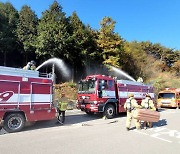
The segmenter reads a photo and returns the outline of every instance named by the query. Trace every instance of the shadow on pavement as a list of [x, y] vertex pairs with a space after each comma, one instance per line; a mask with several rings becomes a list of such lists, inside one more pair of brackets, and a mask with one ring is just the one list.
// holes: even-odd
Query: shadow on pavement
[[[62, 126], [70, 126], [76, 124], [81, 124], [95, 120], [102, 119], [102, 114], [87, 115], [86, 113], [82, 112], [82, 114], [76, 114], [76, 113], [72, 115], [69, 115], [66, 113], [64, 125]], [[55, 120], [47, 121], [40, 121], [35, 123], [34, 125], [30, 126], [24, 128], [23, 131], [26, 131], [30, 130], [46, 128], [53, 127], [57, 127], [57, 126], [61, 127], [62, 125], [55, 123], [57, 122], [56, 118]], [[125, 117], [126, 115], [126, 113], [122, 113], [118, 114], [115, 118], [120, 117]]]
[[[162, 119], [157, 122], [153, 122], [153, 127], [161, 127], [167, 125], [167, 123], [166, 119]], [[141, 122], [141, 129], [144, 129], [143, 122]], [[130, 130], [135, 130], [136, 128], [137, 127], [134, 127], [130, 128]], [[147, 129], [149, 128], [148, 126]]]
[[125, 112], [121, 112], [123, 113], [120, 113], [116, 116], [119, 117], [126, 117], [127, 115], [127, 113]]
[[[75, 112], [70, 112], [72, 111], [68, 112], [67, 112], [65, 117], [65, 121], [63, 126], [70, 126], [76, 124], [81, 124], [89, 122], [95, 120], [102, 119], [102, 114], [87, 115], [86, 113], [82, 112], [79, 113], [79, 114]], [[62, 127], [62, 125], [61, 124], [57, 124], [57, 119], [53, 119], [55, 120], [41, 121], [40, 121], [32, 123], [28, 123], [22, 131], [21, 129], [21, 132], [26, 131], [34, 130], [39, 129], [55, 127]], [[126, 113], [122, 113], [118, 114], [115, 118], [124, 117], [126, 116]], [[1, 132], [0, 130], [0, 135], [8, 133], [2, 128], [2, 129], [0, 128]]]
[[[84, 122], [100, 119], [102, 117], [99, 115], [93, 115], [89, 116], [91, 115], [81, 114], [83, 115], [66, 115], [65, 117], [65, 121], [63, 126], [70, 126], [76, 124], [78, 124]], [[61, 127], [62, 126], [61, 124], [57, 124], [57, 120], [55, 119], [56, 120], [46, 121], [41, 121], [37, 122], [32, 126], [27, 127], [22, 130], [24, 131], [38, 129], [46, 128], [55, 127], [59, 127], [57, 126]]]
[[158, 112], [162, 112], [168, 110], [165, 108], [158, 108]]
[[[102, 115], [100, 114], [90, 115], [84, 114], [82, 111], [82, 114], [77, 114], [75, 113], [68, 115], [70, 113], [66, 113], [67, 115], [65, 117], [65, 121], [63, 126], [70, 126], [74, 124], [77, 124], [90, 121], [100, 119], [102, 118]], [[21, 131], [21, 132], [26, 131], [34, 130], [39, 129], [55, 127], [62, 127], [62, 125], [58, 124], [57, 123], [57, 119], [53, 119], [55, 120], [41, 121], [39, 121], [34, 123], [30, 123], [22, 130]], [[7, 134], [7, 132], [2, 128], [0, 132], [0, 135], [5, 134]]]
[[155, 126], [160, 127], [167, 125], [167, 123], [166, 119], [162, 119], [158, 121], [159, 122], [154, 123]]

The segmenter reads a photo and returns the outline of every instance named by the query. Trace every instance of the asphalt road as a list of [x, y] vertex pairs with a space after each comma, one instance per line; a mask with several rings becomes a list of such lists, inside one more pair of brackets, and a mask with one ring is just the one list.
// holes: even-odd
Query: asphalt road
[[166, 109], [161, 111], [161, 117], [159, 123], [154, 123], [154, 127], [150, 129], [144, 130], [138, 130], [134, 129], [134, 124], [132, 121], [132, 130], [126, 132], [125, 126], [126, 114], [121, 114], [113, 119], [109, 119], [105, 120], [99, 115], [89, 116], [80, 111], [76, 110], [67, 111], [66, 121], [63, 126], [57, 125], [55, 120], [51, 121], [38, 122], [32, 126], [26, 127], [23, 131], [16, 133], [6, 134], [2, 134], [7, 132], [1, 129], [0, 142], [0, 154], [11, 154], [9, 153], [17, 154], [47, 154], [51, 153], [72, 154], [93, 154], [104, 154], [108, 153], [115, 154], [119, 153], [126, 154], [158, 154], [162, 153], [167, 154], [180, 154], [180, 123], [179, 125], [180, 110], [174, 109]]

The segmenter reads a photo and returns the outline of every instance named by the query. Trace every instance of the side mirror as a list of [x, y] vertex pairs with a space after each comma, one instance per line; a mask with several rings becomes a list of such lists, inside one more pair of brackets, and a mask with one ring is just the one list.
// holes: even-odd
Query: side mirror
[[99, 98], [102, 98], [102, 90], [98, 90], [98, 94]]
[[102, 90], [106, 89], [105, 88], [104, 84], [102, 87]]
[[81, 84], [82, 82], [83, 81], [79, 81], [78, 84]]

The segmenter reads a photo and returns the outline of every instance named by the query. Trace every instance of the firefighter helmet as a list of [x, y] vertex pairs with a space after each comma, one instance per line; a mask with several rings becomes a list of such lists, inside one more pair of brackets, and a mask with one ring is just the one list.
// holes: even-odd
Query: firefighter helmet
[[31, 64], [34, 65], [36, 65], [36, 62], [33, 60], [31, 60]]
[[151, 97], [150, 94], [146, 93], [146, 97]]
[[130, 93], [129, 95], [128, 93], [128, 98], [133, 97], [134, 97], [134, 94]]

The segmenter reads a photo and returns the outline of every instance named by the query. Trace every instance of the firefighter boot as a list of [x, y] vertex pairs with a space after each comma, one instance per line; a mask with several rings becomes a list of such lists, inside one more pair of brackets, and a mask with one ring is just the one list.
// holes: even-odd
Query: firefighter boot
[[108, 118], [105, 116], [104, 115], [102, 119], [105, 120]]

